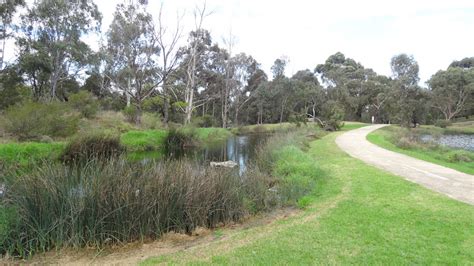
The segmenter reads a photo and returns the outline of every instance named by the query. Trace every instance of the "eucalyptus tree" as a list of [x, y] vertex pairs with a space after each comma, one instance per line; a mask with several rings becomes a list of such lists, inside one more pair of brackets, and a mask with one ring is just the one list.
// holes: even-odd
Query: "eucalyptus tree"
[[365, 85], [366, 94], [368, 97], [369, 111], [372, 116], [374, 116], [374, 122], [378, 123], [382, 122], [384, 123], [389, 122], [392, 118], [389, 107], [391, 102], [397, 95], [393, 93], [392, 86], [392, 80], [385, 76], [381, 75], [377, 75], [368, 80], [366, 87]]
[[163, 119], [166, 124], [169, 120], [170, 100], [173, 94], [169, 91], [173, 90], [169, 83], [169, 76], [175, 74], [179, 65], [178, 41], [182, 38], [181, 16], [177, 13], [176, 26], [171, 30], [166, 25], [163, 18], [163, 2], [159, 9], [158, 18], [158, 23], [157, 28], [155, 31], [155, 39], [161, 51], [160, 68], [160, 73], [162, 85], [162, 94], [164, 102], [163, 111], [164, 116]]
[[315, 119], [317, 118], [318, 114], [320, 114], [323, 105], [326, 100], [326, 95], [323, 89], [314, 73], [307, 69], [305, 70], [301, 70], [297, 72], [292, 76], [291, 80], [293, 83], [299, 100], [295, 103], [300, 109], [304, 110], [304, 114], [308, 117]]
[[401, 124], [406, 126], [415, 125], [420, 122], [420, 110], [421, 106], [420, 101], [425, 96], [418, 84], [419, 79], [419, 68], [418, 64], [414, 58], [405, 54], [400, 54], [392, 57], [391, 62], [392, 76], [394, 80], [394, 84], [397, 94], [395, 97], [397, 100], [397, 111], [398, 118]]
[[159, 70], [157, 62], [160, 54], [160, 47], [155, 37], [155, 30], [152, 17], [146, 10], [146, 3], [141, 2], [137, 3], [130, 2], [130, 3], [117, 5], [113, 20], [107, 33], [107, 45], [105, 48], [107, 56], [107, 75], [110, 79], [115, 87], [126, 94], [127, 98], [127, 106], [133, 104], [136, 109], [135, 122], [140, 124], [143, 103], [146, 99], [157, 93], [159, 87], [163, 81], [163, 77], [159, 75]]
[[193, 31], [190, 35], [188, 40], [189, 44], [188, 46], [189, 56], [186, 62], [186, 78], [187, 78], [185, 90], [185, 101], [186, 105], [185, 110], [185, 117], [184, 124], [190, 124], [193, 112], [196, 107], [194, 101], [194, 94], [196, 89], [196, 66], [202, 51], [203, 50], [198, 49], [201, 43], [200, 42], [202, 39], [205, 32], [202, 28], [204, 19], [211, 14], [206, 10], [206, 3], [201, 7], [196, 7], [194, 11], [194, 18], [195, 26]]
[[6, 45], [6, 42], [8, 38], [12, 37], [13, 33], [9, 31], [12, 25], [13, 18], [16, 11], [18, 7], [25, 5], [25, 0], [5, 0], [0, 2], [0, 70], [3, 69], [4, 58]]
[[433, 107], [442, 113], [446, 121], [448, 121], [463, 112], [466, 108], [468, 103], [474, 100], [472, 97], [474, 93], [474, 68], [449, 67], [447, 70], [441, 70], [434, 74], [428, 82], [431, 90], [431, 98]]
[[19, 61], [21, 69], [32, 87], [36, 100], [43, 96], [47, 88], [50, 100], [57, 98], [58, 89], [65, 81], [76, 78], [89, 62], [89, 58], [92, 52], [88, 45], [80, 38], [86, 34], [100, 30], [101, 15], [95, 3], [91, 0], [79, 0], [75, 1], [61, 0], [40, 0], [34, 2], [33, 6], [29, 7], [26, 15], [22, 16], [20, 34], [17, 38], [17, 44], [20, 52]]
[[[237, 118], [236, 123], [242, 121], [247, 124], [252, 123], [254, 124], [258, 122], [260, 117], [260, 107], [259, 103], [261, 99], [259, 98], [262, 96], [259, 92], [259, 88], [268, 83], [268, 78], [265, 72], [261, 69], [257, 68], [249, 77], [247, 81], [247, 85], [244, 90], [243, 97], [240, 101], [241, 103], [239, 109], [238, 120]], [[244, 119], [240, 118], [244, 116]]]
[[289, 79], [285, 75], [285, 70], [288, 60], [282, 57], [275, 60], [273, 66], [271, 67], [273, 78], [269, 85], [273, 93], [273, 103], [277, 105], [277, 109], [273, 113], [272, 117], [274, 117], [271, 122], [276, 121], [282, 123], [285, 115], [288, 115], [287, 109], [292, 98], [292, 84]]
[[[256, 73], [259, 69], [259, 65], [257, 61], [251, 56], [247, 55], [244, 53], [240, 53], [232, 58], [233, 70], [233, 80], [235, 85], [230, 92], [230, 96], [232, 103], [234, 115], [233, 121], [235, 126], [239, 124], [239, 115], [242, 109], [251, 99], [254, 96], [252, 90], [258, 84], [252, 84], [249, 82], [259, 82], [255, 79], [259, 77], [263, 78], [260, 72]], [[253, 77], [255, 73], [259, 76]]]
[[473, 68], [474, 68], [474, 57], [468, 57], [458, 61], [453, 61], [450, 65], [449, 67], [458, 67], [466, 69]]
[[315, 68], [315, 72], [320, 76], [323, 83], [326, 87], [328, 92], [328, 96], [331, 100], [338, 101], [344, 107], [347, 118], [361, 120], [364, 111], [368, 104], [368, 98], [365, 92], [365, 87], [369, 79], [375, 76], [376, 74], [373, 70], [364, 68], [361, 64], [350, 58], [346, 58], [344, 54], [338, 52], [327, 59], [324, 64], [320, 64]]

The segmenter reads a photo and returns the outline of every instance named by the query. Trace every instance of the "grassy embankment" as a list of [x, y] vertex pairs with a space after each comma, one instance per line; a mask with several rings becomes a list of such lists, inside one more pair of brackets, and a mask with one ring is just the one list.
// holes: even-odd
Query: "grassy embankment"
[[[279, 220], [269, 224], [241, 230], [226, 229], [219, 231], [219, 235], [213, 242], [174, 253], [144, 260], [141, 265], [170, 264], [191, 264], [195, 265], [216, 264], [260, 265], [283, 264], [299, 265], [304, 264], [387, 264], [391, 265], [430, 264], [468, 265], [474, 263], [474, 228], [472, 224], [474, 217], [474, 206], [456, 201], [398, 177], [367, 165], [349, 156], [336, 147], [334, 140], [339, 133], [334, 133], [312, 142], [305, 155], [324, 173], [324, 177], [316, 184], [317, 188], [308, 198], [310, 202], [304, 210], [295, 216]], [[307, 166], [293, 165], [294, 169], [303, 169]], [[278, 165], [283, 165], [285, 161], [280, 161]]]
[[[403, 129], [395, 126], [391, 126], [382, 128], [371, 133], [366, 138], [371, 142], [386, 149], [404, 154], [413, 157], [450, 168], [469, 174], [474, 174], [474, 153], [462, 150], [449, 149], [438, 145], [432, 145], [420, 143], [414, 139], [413, 140], [401, 143], [401, 140], [407, 138], [405, 135], [409, 134], [407, 129]], [[413, 134], [430, 134], [435, 135], [448, 134], [467, 133], [474, 132], [474, 127], [459, 126], [455, 126], [444, 129], [428, 126], [414, 130]]]
[[[286, 131], [297, 128], [296, 124], [292, 123], [284, 122], [286, 123], [268, 124], [250, 125], [237, 127], [232, 129], [231, 132], [237, 135], [245, 134], [262, 133], [272, 133]], [[300, 125], [303, 126], [305, 125]]]
[[[0, 144], [0, 161], [2, 160], [8, 163], [20, 163], [21, 165], [26, 164], [31, 161], [57, 157], [65, 146], [65, 142], [40, 143], [38, 142], [12, 142], [10, 143]], [[131, 130], [121, 134], [121, 142], [129, 152], [159, 152], [167, 135], [167, 130], [161, 129], [155, 130]], [[197, 141], [204, 143], [211, 141], [224, 139], [231, 135], [230, 131], [220, 128], [197, 128], [195, 129], [184, 129], [184, 131], [188, 131], [192, 130], [195, 134]]]

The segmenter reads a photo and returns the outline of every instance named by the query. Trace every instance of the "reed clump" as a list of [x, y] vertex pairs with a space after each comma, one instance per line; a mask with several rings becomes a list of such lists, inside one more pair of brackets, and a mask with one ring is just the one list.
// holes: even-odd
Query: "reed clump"
[[15, 225], [0, 244], [3, 253], [25, 257], [33, 253], [64, 247], [101, 247], [108, 244], [138, 241], [145, 239], [156, 239], [164, 233], [171, 231], [190, 233], [197, 227], [213, 228], [221, 224], [238, 221], [244, 216], [267, 208], [265, 199], [271, 182], [269, 176], [257, 171], [248, 171], [246, 176], [239, 176], [235, 170], [206, 167], [187, 160], [131, 163], [121, 158], [112, 158], [107, 160], [91, 160], [86, 164], [69, 165], [59, 163], [38, 165], [35, 171], [20, 174], [14, 177], [15, 182], [9, 188], [3, 200], [4, 206], [11, 206], [17, 213]]

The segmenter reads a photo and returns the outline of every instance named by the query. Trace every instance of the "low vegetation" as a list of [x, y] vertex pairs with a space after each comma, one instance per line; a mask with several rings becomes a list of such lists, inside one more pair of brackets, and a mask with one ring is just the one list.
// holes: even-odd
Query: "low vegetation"
[[411, 156], [423, 160], [438, 164], [463, 172], [470, 174], [474, 174], [474, 153], [459, 149], [452, 149], [441, 146], [431, 142], [425, 143], [419, 140], [419, 135], [424, 134], [439, 135], [444, 133], [447, 134], [452, 134], [455, 132], [461, 132], [458, 130], [455, 131], [450, 128], [446, 130], [437, 129], [430, 127], [426, 127], [419, 129], [407, 129], [394, 126], [382, 128], [369, 134], [367, 138], [369, 141], [384, 148]]
[[51, 158], [57, 158], [60, 154], [65, 144], [61, 142], [51, 143], [45, 143], [25, 142], [22, 143], [12, 143], [0, 144], [0, 162], [7, 164], [18, 164], [22, 166], [25, 166], [32, 162], [46, 159]]
[[250, 125], [233, 128], [232, 131], [233, 133], [238, 135], [258, 133], [271, 133], [288, 131], [296, 128], [296, 124], [290, 123], [281, 123], [279, 124], [266, 124]]
[[35, 140], [39, 141], [45, 139], [45, 138], [49, 140], [53, 137], [67, 137], [75, 134], [78, 128], [79, 117], [65, 104], [57, 102], [46, 104], [31, 102], [25, 102], [25, 103], [12, 106], [7, 109], [2, 120], [4, 124], [0, 126], [5, 128], [6, 132], [16, 137], [21, 141], [30, 140]]
[[[2, 210], [6, 216], [11, 208], [19, 215], [7, 217], [12, 220], [5, 221], [4, 242], [0, 243], [2, 253], [23, 257], [55, 248], [68, 247], [102, 247], [116, 243], [124, 243], [147, 239], [154, 239], [169, 231], [189, 233], [197, 227], [211, 228], [233, 221], [239, 221], [244, 217], [281, 206], [292, 205], [307, 206], [309, 202], [305, 195], [314, 192], [321, 172], [304, 150], [309, 140], [322, 132], [314, 128], [306, 128], [301, 130], [272, 136], [262, 147], [256, 165], [249, 166], [242, 177], [236, 170], [209, 167], [187, 160], [153, 160], [134, 162], [121, 157], [122, 147], [118, 138], [110, 135], [96, 134], [75, 138], [63, 149], [61, 159], [66, 165], [54, 159], [29, 166], [35, 171], [19, 171], [15, 169], [5, 169], [5, 174], [10, 177], [6, 184], [8, 188]], [[165, 142], [174, 140], [182, 144], [197, 138], [198, 133], [190, 134], [189, 128], [167, 132]], [[201, 138], [212, 136], [212, 129], [200, 133]]]
[[187, 161], [168, 161], [148, 163], [129, 163], [121, 159], [111, 159], [102, 162], [94, 160], [85, 165], [71, 167], [60, 164], [38, 166], [34, 172], [17, 176], [6, 197], [9, 206], [16, 209], [18, 216], [14, 227], [8, 228], [9, 236], [1, 245], [3, 252], [24, 257], [38, 251], [46, 251], [53, 248], [70, 247], [100, 246], [119, 242], [123, 243], [146, 239], [153, 239], [168, 231], [174, 231], [186, 233], [192, 232], [195, 227], [214, 227], [221, 223], [239, 220], [247, 214], [246, 204], [258, 209], [264, 209], [265, 201], [254, 199], [249, 195], [260, 195], [258, 199], [262, 198], [267, 193], [268, 181], [266, 175], [254, 175], [241, 178], [231, 170], [206, 167]]
[[300, 265], [320, 263], [339, 264], [393, 264], [397, 265], [414, 264], [445, 264], [456, 265], [471, 264], [474, 259], [472, 218], [474, 214], [472, 206], [459, 202], [388, 173], [370, 166], [345, 154], [334, 143], [337, 132], [310, 143], [307, 154], [324, 174], [317, 183], [318, 189], [307, 196], [312, 201], [301, 213], [267, 224], [243, 230], [225, 229], [220, 231], [222, 238], [204, 245], [157, 257], [153, 257], [143, 261], [141, 265], [172, 264], [223, 264], [240, 265], [281, 264]]
[[294, 131], [277, 134], [270, 137], [258, 150], [257, 165], [267, 173], [278, 178], [272, 189], [278, 191], [281, 198], [281, 203], [287, 205], [297, 205], [301, 207], [305, 206], [310, 202], [304, 196], [318, 189], [317, 183], [323, 174], [319, 168], [317, 163], [304, 151], [307, 147], [309, 141], [320, 136], [325, 135], [323, 131], [312, 128], [307, 128]]
[[77, 164], [86, 163], [94, 159], [103, 159], [107, 160], [113, 158], [118, 157], [123, 154], [125, 150], [120, 142], [120, 138], [117, 136], [101, 133], [96, 133], [77, 137], [69, 142], [65, 147], [60, 157], [61, 161], [68, 164]]

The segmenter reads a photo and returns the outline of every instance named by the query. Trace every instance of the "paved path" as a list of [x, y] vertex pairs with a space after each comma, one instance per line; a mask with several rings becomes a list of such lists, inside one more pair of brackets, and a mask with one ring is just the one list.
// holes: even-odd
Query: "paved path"
[[386, 125], [374, 125], [361, 128], [347, 132], [337, 137], [336, 142], [339, 147], [353, 157], [357, 158], [369, 164], [385, 170], [394, 174], [401, 176], [410, 181], [417, 183], [430, 189], [444, 194], [452, 198], [474, 205], [474, 176], [459, 172], [455, 170], [431, 163], [417, 159], [381, 148], [373, 144], [366, 140], [367, 134]]

